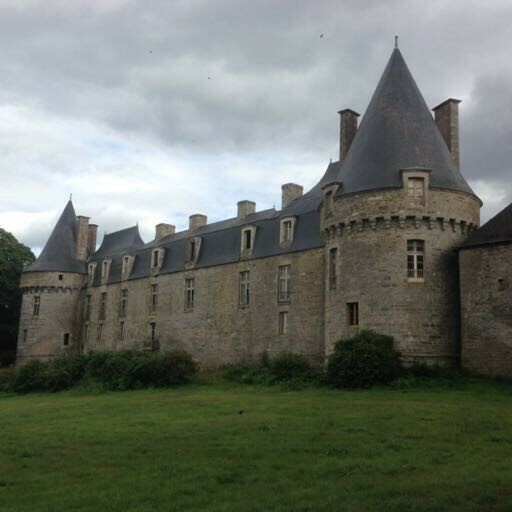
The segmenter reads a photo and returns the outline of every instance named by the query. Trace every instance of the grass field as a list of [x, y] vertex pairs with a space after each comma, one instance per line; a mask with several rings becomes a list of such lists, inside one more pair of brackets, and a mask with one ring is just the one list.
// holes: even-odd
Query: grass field
[[418, 388], [406, 391], [383, 389], [350, 392], [319, 389], [295, 391], [227, 384], [196, 384], [182, 389], [100, 393], [75, 390], [63, 393], [20, 396], [0, 396], [0, 508], [1, 512], [68, 511], [314, 511], [512, 511], [512, 385], [481, 381], [464, 381], [451, 388]]

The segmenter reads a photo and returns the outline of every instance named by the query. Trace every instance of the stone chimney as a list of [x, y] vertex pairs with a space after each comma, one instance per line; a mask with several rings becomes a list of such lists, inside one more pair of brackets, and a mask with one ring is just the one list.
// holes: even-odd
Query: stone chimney
[[282, 208], [286, 207], [294, 200], [302, 196], [303, 194], [303, 187], [300, 185], [292, 183], [282, 185]]
[[76, 248], [76, 252], [75, 256], [77, 260], [85, 261], [87, 257], [88, 243], [89, 221], [89, 217], [81, 216], [77, 216], [77, 229]]
[[359, 114], [351, 109], [345, 109], [338, 112], [340, 116], [340, 136], [339, 161], [341, 162], [345, 159], [357, 131]]
[[458, 169], [460, 165], [459, 158], [459, 132], [458, 109], [458, 104], [462, 101], [453, 98], [449, 98], [431, 110], [433, 110], [435, 114], [435, 121], [440, 132], [447, 145], [449, 150]]
[[246, 200], [242, 200], [237, 203], [237, 217], [239, 220], [243, 219], [249, 215], [255, 213], [256, 209], [256, 203], [252, 201]]
[[207, 224], [207, 216], [200, 214], [194, 214], [189, 217], [189, 230], [193, 230], [199, 227], [204, 226]]
[[175, 233], [175, 226], [170, 224], [164, 223], [160, 223], [155, 226], [155, 239], [158, 240]]
[[92, 254], [96, 252], [96, 247], [97, 233], [98, 225], [94, 224], [89, 224], [88, 229], [88, 234], [87, 249], [89, 254]]

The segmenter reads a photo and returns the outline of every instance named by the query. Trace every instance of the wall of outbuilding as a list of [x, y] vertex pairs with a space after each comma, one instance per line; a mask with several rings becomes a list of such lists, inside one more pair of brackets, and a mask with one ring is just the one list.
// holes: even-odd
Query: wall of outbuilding
[[512, 377], [512, 277], [511, 273], [512, 251], [512, 243], [466, 248], [459, 252], [460, 268], [462, 336], [462, 366], [469, 371], [491, 376]]

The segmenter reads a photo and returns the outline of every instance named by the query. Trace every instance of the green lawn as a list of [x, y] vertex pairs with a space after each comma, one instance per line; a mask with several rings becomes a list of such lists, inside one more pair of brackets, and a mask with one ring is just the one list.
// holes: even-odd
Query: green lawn
[[0, 508], [1, 512], [68, 511], [306, 511], [512, 511], [512, 385], [481, 381], [465, 381], [452, 388], [422, 388], [406, 391], [379, 389], [353, 392], [324, 390], [284, 391], [280, 389], [222, 384], [196, 384], [182, 389], [102, 393], [71, 392], [20, 396], [0, 396]]

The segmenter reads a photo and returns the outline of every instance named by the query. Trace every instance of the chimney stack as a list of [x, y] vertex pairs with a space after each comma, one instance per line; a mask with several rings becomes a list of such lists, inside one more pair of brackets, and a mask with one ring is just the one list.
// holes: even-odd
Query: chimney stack
[[96, 247], [97, 233], [98, 225], [94, 224], [89, 224], [88, 229], [88, 233], [87, 248], [89, 255], [94, 254], [96, 251]]
[[237, 217], [239, 220], [243, 219], [249, 215], [255, 213], [256, 209], [256, 203], [252, 201], [246, 200], [242, 200], [237, 203]]
[[282, 208], [286, 207], [293, 201], [303, 195], [303, 187], [300, 185], [292, 183], [282, 185]]
[[155, 240], [159, 240], [167, 236], [171, 235], [175, 233], [175, 226], [170, 224], [164, 223], [160, 223], [155, 226]]
[[77, 216], [77, 229], [76, 248], [76, 252], [75, 256], [77, 260], [83, 261], [87, 259], [88, 241], [89, 223], [89, 217], [81, 216]]
[[340, 116], [340, 137], [339, 160], [341, 163], [345, 159], [357, 131], [359, 114], [351, 109], [345, 109], [338, 112]]
[[199, 227], [204, 226], [207, 224], [207, 216], [200, 214], [194, 214], [189, 217], [189, 230], [193, 230]]
[[447, 145], [449, 150], [458, 169], [460, 165], [459, 158], [459, 132], [458, 109], [458, 104], [462, 101], [457, 99], [449, 98], [431, 110], [433, 110], [435, 114], [435, 121], [440, 132]]

